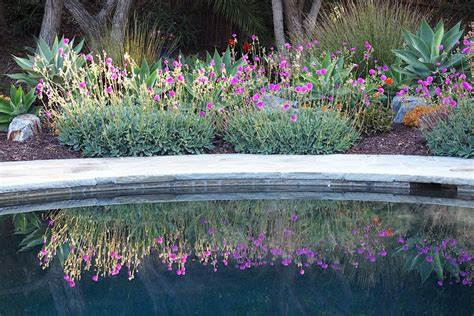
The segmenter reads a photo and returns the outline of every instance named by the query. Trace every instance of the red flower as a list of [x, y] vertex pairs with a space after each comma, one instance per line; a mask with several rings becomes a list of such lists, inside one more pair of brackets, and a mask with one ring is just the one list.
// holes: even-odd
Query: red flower
[[230, 46], [234, 46], [236, 44], [236, 40], [234, 39], [230, 39], [227, 41], [229, 47]]
[[242, 46], [243, 51], [246, 53], [248, 53], [249, 52], [251, 48], [251, 44], [247, 43], [249, 42], [244, 42]]

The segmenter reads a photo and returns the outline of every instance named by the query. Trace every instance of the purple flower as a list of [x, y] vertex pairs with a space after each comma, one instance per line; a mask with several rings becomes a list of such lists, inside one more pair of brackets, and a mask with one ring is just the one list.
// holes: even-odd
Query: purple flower
[[99, 277], [97, 276], [99, 275], [95, 275], [91, 277], [92, 281], [97, 282], [98, 282]]
[[433, 261], [433, 256], [431, 255], [427, 255], [425, 259], [426, 259], [427, 262], [432, 263]]
[[292, 114], [290, 117], [290, 118], [292, 122], [296, 122], [297, 120], [297, 115], [296, 114]]
[[114, 91], [113, 90], [112, 86], [109, 86], [106, 88], [106, 92], [109, 94], [110, 94]]
[[67, 45], [69, 44], [70, 40], [68, 38], [64, 38], [63, 41], [64, 44]]
[[375, 71], [377, 70], [371, 69], [369, 70], [369, 74], [373, 76], [374, 75], [378, 72]]
[[468, 81], [463, 81], [462, 84], [461, 83], [463, 89], [467, 91], [472, 91], [473, 89], [472, 85], [467, 82]]
[[264, 102], [262, 101], [260, 101], [256, 103], [256, 106], [259, 108], [263, 108], [264, 106]]
[[444, 50], [444, 45], [439, 45], [438, 48], [441, 52], [442, 51]]
[[299, 220], [299, 216], [297, 214], [293, 214], [292, 216], [291, 214], [291, 221], [295, 222]]

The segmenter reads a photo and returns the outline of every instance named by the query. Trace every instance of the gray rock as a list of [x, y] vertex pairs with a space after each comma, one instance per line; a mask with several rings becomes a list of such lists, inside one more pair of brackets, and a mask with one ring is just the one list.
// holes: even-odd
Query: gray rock
[[263, 95], [262, 96], [262, 100], [266, 108], [272, 111], [275, 111], [282, 110], [284, 105], [288, 104], [293, 108], [298, 108], [298, 102], [296, 101], [291, 101], [269, 94], [265, 94]]
[[396, 123], [402, 123], [404, 118], [406, 114], [415, 108], [419, 106], [425, 106], [427, 105], [424, 99], [418, 97], [408, 96], [397, 96], [392, 99], [391, 107], [395, 115], [393, 122]]
[[38, 117], [32, 114], [23, 114], [25, 115], [20, 115], [14, 118], [10, 124], [8, 130], [7, 139], [11, 141], [23, 142], [29, 140], [31, 137], [36, 136], [41, 132], [41, 126], [40, 121]]

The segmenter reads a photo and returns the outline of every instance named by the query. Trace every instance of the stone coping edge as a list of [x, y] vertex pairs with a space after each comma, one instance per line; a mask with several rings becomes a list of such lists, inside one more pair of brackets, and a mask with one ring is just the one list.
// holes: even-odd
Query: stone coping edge
[[0, 207], [30, 201], [72, 199], [79, 197], [86, 198], [92, 194], [96, 196], [122, 191], [140, 191], [143, 195], [148, 190], [180, 190], [205, 192], [207, 188], [224, 188], [266, 186], [283, 188], [287, 186], [301, 187], [310, 186], [326, 187], [335, 190], [378, 192], [409, 194], [413, 184], [444, 185], [453, 186], [470, 199], [474, 191], [474, 160], [441, 157], [358, 155], [293, 156], [289, 155], [239, 155], [204, 155], [131, 158], [108, 158], [7, 162], [0, 163]]

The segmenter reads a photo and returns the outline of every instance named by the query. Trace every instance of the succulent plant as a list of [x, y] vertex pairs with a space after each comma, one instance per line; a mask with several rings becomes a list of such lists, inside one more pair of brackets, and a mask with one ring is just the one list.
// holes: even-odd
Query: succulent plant
[[21, 87], [17, 88], [12, 84], [10, 91], [10, 98], [4, 98], [0, 97], [0, 130], [4, 130], [7, 129], [9, 124], [16, 116], [29, 113], [35, 114], [37, 115], [39, 111], [39, 107], [33, 106], [36, 99], [35, 91], [31, 90], [26, 94]]
[[438, 73], [440, 69], [447, 69], [454, 68], [459, 71], [461, 71], [469, 69], [467, 61], [466, 54], [461, 53], [459, 49], [459, 42], [463, 34], [460, 22], [453, 27], [449, 31], [445, 32], [444, 22], [440, 21], [433, 30], [426, 21], [422, 21], [419, 31], [415, 35], [404, 29], [403, 34], [407, 46], [403, 49], [392, 50], [396, 56], [402, 60], [399, 71], [407, 77], [411, 81], [425, 78], [428, 76], [434, 76]]

